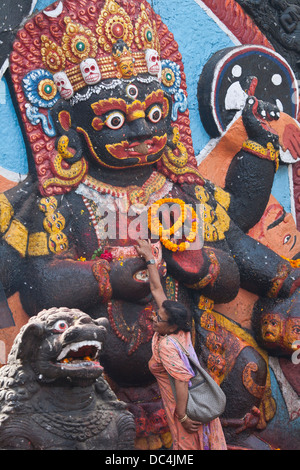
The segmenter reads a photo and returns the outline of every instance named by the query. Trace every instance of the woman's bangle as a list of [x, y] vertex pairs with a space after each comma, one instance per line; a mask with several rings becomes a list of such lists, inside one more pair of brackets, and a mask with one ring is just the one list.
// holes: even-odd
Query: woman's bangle
[[181, 418], [178, 417], [178, 421], [181, 423], [185, 422], [188, 418], [187, 414], [186, 414]]

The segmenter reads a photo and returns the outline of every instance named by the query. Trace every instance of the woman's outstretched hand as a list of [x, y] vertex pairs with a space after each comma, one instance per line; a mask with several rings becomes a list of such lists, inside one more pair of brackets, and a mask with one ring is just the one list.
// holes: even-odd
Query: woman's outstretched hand
[[137, 240], [138, 246], [137, 244], [136, 249], [137, 253], [147, 261], [153, 258], [152, 248], [150, 240], [145, 240], [139, 239]]

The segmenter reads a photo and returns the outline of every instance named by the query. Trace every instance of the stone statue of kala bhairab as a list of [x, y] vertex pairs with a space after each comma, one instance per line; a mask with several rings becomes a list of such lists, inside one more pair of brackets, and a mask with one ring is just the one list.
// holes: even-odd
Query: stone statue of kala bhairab
[[[300, 270], [293, 267], [274, 252], [244, 234], [260, 219], [267, 204], [279, 158], [278, 137], [265, 122], [279, 119], [279, 109], [250, 95], [243, 110], [243, 122], [249, 137], [235, 157], [225, 190], [202, 178], [197, 168], [190, 131], [185, 77], [181, 55], [172, 34], [146, 1], [105, 0], [65, 0], [59, 16], [47, 15], [57, 4], [31, 18], [18, 33], [10, 60], [10, 71], [24, 127], [36, 169], [24, 182], [0, 196], [0, 230], [2, 238], [0, 250], [0, 279], [7, 296], [19, 291], [23, 309], [31, 316], [54, 306], [82, 309], [94, 319], [105, 317], [109, 320], [107, 344], [100, 357], [110, 384], [117, 396], [127, 403], [135, 418], [138, 442], [150, 436], [160, 436], [163, 444], [168, 428], [155, 381], [148, 368], [151, 351], [152, 326], [150, 318], [156, 307], [150, 293], [146, 266], [135, 250], [137, 237], [151, 239], [153, 252], [168, 298], [183, 302], [194, 311], [202, 297], [221, 303], [232, 301], [241, 286], [260, 296], [289, 297], [300, 283]], [[238, 183], [247, 177], [247, 185]], [[246, 225], [241, 213], [247, 213]], [[268, 256], [268, 266], [262, 261]]]

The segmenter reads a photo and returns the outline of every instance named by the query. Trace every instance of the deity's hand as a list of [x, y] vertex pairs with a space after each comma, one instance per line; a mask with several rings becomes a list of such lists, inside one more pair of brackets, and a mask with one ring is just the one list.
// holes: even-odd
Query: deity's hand
[[260, 417], [261, 413], [259, 409], [258, 408], [254, 406], [249, 413], [246, 414], [243, 420], [243, 424], [236, 430], [236, 434], [240, 433], [246, 429], [253, 429], [257, 427]]
[[280, 119], [280, 111], [275, 105], [259, 100], [253, 96], [252, 96], [247, 99], [242, 115], [243, 122], [249, 139], [265, 147], [269, 143], [273, 144], [275, 150], [279, 150], [279, 138], [277, 132], [272, 128], [271, 121]]
[[299, 122], [286, 113], [281, 113], [280, 118], [274, 126], [278, 131], [279, 137], [279, 141], [280, 145], [284, 152], [288, 151], [294, 160], [297, 160], [300, 156], [300, 126]]
[[110, 282], [112, 289], [112, 298], [130, 301], [140, 300], [146, 297], [150, 294], [150, 286], [145, 261], [139, 257], [120, 260], [116, 260], [110, 263], [111, 270], [110, 273]]

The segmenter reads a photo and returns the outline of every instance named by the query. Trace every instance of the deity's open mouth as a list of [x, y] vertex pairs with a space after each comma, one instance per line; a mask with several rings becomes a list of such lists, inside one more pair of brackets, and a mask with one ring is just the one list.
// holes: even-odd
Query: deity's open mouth
[[127, 141], [123, 141], [119, 143], [115, 144], [110, 144], [106, 145], [106, 148], [110, 154], [114, 157], [118, 159], [127, 159], [131, 157], [135, 157], [141, 159], [141, 161], [147, 161], [146, 157], [157, 154], [163, 150], [167, 142], [167, 136], [166, 134], [162, 136], [155, 136], [142, 142], [137, 141], [130, 143]]
[[58, 364], [62, 364], [67, 367], [93, 367], [102, 368], [102, 367], [97, 359], [102, 346], [102, 343], [98, 341], [82, 341], [78, 342], [72, 343], [64, 347], [61, 352], [56, 359]]

